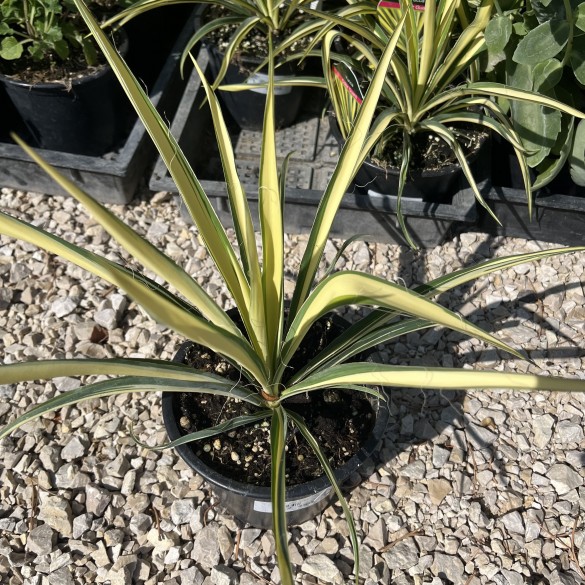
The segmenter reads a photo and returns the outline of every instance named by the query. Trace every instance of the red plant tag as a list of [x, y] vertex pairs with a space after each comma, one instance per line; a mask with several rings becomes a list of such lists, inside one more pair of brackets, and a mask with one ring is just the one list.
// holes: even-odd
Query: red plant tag
[[354, 99], [360, 104], [362, 103], [364, 98], [357, 77], [351, 68], [344, 63], [340, 62], [332, 68], [333, 72]]
[[[400, 2], [392, 0], [380, 0], [378, 3], [378, 7], [385, 8], [400, 8]], [[412, 0], [412, 6], [414, 10], [423, 11], [425, 10], [425, 4], [426, 0]]]

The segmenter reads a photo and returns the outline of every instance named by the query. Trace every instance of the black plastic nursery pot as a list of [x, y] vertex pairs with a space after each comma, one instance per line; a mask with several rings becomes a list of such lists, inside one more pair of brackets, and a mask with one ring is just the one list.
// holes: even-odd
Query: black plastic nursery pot
[[[434, 170], [411, 170], [403, 190], [402, 202], [410, 199], [433, 203], [451, 203], [453, 195], [470, 186], [459, 164], [451, 164], [440, 169]], [[396, 195], [399, 187], [399, 170], [394, 168], [384, 168], [367, 158], [358, 170], [353, 181], [353, 185], [358, 192], [370, 195]], [[466, 158], [471, 171], [482, 191], [487, 187], [490, 174], [490, 158], [491, 152], [489, 135], [481, 138], [477, 149]], [[329, 120], [331, 133], [338, 142], [341, 148], [345, 142], [334, 116], [330, 115]]]
[[125, 122], [128, 118], [130, 110], [129, 104], [111, 68], [107, 66], [95, 72], [72, 80], [70, 84], [58, 83], [27, 83], [11, 77], [0, 75], [0, 82], [25, 126], [31, 139], [31, 146], [52, 150], [91, 156], [101, 156], [113, 147], [126, 130]]
[[[66, 152], [52, 148], [43, 148], [38, 151], [44, 159], [101, 202], [123, 204], [130, 201], [149, 164], [153, 161], [156, 151], [143, 126], [125, 98], [121, 108], [128, 115], [115, 129], [123, 131], [112, 147], [100, 155], [95, 155]], [[180, 100], [185, 83], [180, 74], [179, 65], [181, 53], [192, 33], [191, 7], [175, 6], [163, 9], [166, 27], [160, 32], [160, 15], [154, 20], [146, 13], [127, 25], [129, 40], [128, 64], [147, 89], [149, 96], [159, 111], [170, 120]], [[64, 195], [64, 191], [37, 166], [10, 138], [9, 132], [13, 131], [34, 146], [34, 137], [7, 97], [4, 87], [0, 85], [0, 186], [54, 195]], [[158, 42], [151, 42], [154, 34]]]
[[[288, 153], [292, 152], [288, 169], [285, 202], [285, 227], [290, 233], [307, 233], [311, 228], [316, 210], [339, 156], [339, 146], [330, 132], [328, 120], [321, 115], [326, 101], [322, 93], [307, 89], [298, 120], [292, 126], [278, 130], [276, 136], [278, 162], [282, 162]], [[222, 221], [228, 226], [231, 220], [225, 184], [208, 107], [200, 107], [205, 95], [198, 75], [193, 71], [171, 125], [171, 132], [178, 141]], [[344, 196], [330, 235], [344, 239], [361, 233], [371, 241], [405, 243], [396, 216], [397, 196], [361, 192], [354, 188]], [[471, 225], [477, 220], [477, 212], [474, 195], [470, 188], [460, 188], [449, 202], [437, 203], [405, 198], [402, 203], [402, 210], [414, 240], [422, 247], [433, 247], [441, 243], [454, 225]], [[253, 214], [257, 215], [259, 163], [262, 132], [243, 130], [233, 124], [229, 127], [236, 156], [236, 164], [250, 203]], [[176, 187], [163, 162], [159, 157], [149, 183], [151, 190], [176, 193]], [[201, 49], [197, 58], [202, 71], [209, 71], [209, 55], [207, 49]], [[202, 149], [200, 144], [207, 144], [208, 148]]]
[[[176, 447], [177, 452], [188, 465], [208, 482], [224, 508], [240, 520], [258, 528], [267, 529], [272, 528], [272, 508], [270, 488], [243, 483], [227, 477], [205, 464], [195, 453], [188, 443]], [[336, 495], [327, 477], [322, 476], [312, 481], [286, 488], [286, 501], [287, 523], [291, 525], [299, 525], [315, 517], [336, 500]], [[343, 486], [353, 474], [368, 461], [381, 442], [389, 419], [388, 403], [368, 396], [375, 412], [375, 421], [371, 433], [358, 452], [340, 468], [335, 470], [335, 475], [339, 485]], [[163, 394], [162, 403], [164, 423], [170, 440], [176, 439], [183, 435], [179, 425], [179, 393], [169, 392]], [[185, 363], [187, 351], [193, 344], [189, 341], [182, 344], [174, 358], [176, 362]]]
[[533, 217], [529, 218], [527, 198], [517, 160], [507, 144], [499, 144], [494, 149], [492, 159], [492, 170], [494, 186], [485, 194], [484, 199], [501, 222], [499, 226], [485, 210], [480, 209], [479, 229], [490, 234], [524, 238], [566, 245], [582, 245], [585, 233], [585, 188], [577, 186], [571, 179], [566, 166], [557, 178], [544, 188], [533, 194]]
[[[242, 129], [261, 130], [263, 125], [266, 88], [254, 88], [254, 84], [268, 83], [267, 67], [262, 68], [258, 73], [252, 73], [261, 63], [262, 59], [246, 56], [240, 56], [237, 63], [230, 64], [222, 85], [248, 83], [252, 89], [236, 92], [218, 91], [219, 98], [237, 125]], [[275, 123], [278, 128], [289, 127], [297, 118], [300, 110], [305, 88], [299, 87], [275, 87]], [[224, 56], [215, 45], [206, 45], [209, 55], [211, 79], [215, 79], [219, 71]], [[292, 64], [286, 64], [276, 70], [275, 80], [294, 75], [297, 70]]]

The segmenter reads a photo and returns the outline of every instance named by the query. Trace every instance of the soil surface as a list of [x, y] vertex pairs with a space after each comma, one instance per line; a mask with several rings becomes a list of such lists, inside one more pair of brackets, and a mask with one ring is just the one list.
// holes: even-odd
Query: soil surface
[[[426, 171], [435, 171], [444, 169], [454, 165], [459, 166], [459, 162], [452, 148], [442, 139], [434, 133], [422, 132], [411, 136], [412, 146], [412, 152], [410, 164], [411, 169]], [[481, 145], [487, 137], [486, 133], [470, 127], [448, 127], [454, 134], [466, 157], [468, 158], [478, 151]], [[401, 134], [396, 134], [394, 138], [386, 145], [381, 155], [371, 158], [372, 162], [382, 168], [387, 168], [399, 171], [402, 159], [403, 138]]]
[[[302, 416], [334, 468], [341, 466], [357, 453], [374, 426], [374, 412], [367, 398], [362, 393], [333, 389], [311, 392], [285, 402], [286, 406]], [[212, 468], [227, 476], [242, 482], [260, 486], [269, 486], [271, 477], [270, 432], [269, 419], [206, 439], [190, 445], [196, 455]], [[256, 408], [250, 404], [236, 399], [207, 395], [186, 393], [179, 395], [179, 423], [185, 434], [204, 429], [241, 415], [253, 412]], [[316, 457], [298, 430], [290, 424], [287, 440], [287, 485], [294, 485], [312, 480], [322, 475], [323, 471]], [[239, 371], [218, 355], [194, 343], [188, 352], [187, 363], [197, 369], [212, 372], [236, 381], [240, 380]], [[337, 335], [329, 319], [323, 318], [306, 339], [295, 356], [296, 360], [291, 362], [291, 373], [295, 371], [311, 357], [315, 355]]]

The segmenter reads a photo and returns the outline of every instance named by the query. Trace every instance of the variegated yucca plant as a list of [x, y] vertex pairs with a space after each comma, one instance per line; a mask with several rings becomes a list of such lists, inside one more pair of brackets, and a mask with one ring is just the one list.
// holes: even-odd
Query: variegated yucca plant
[[[473, 15], [465, 0], [426, 0], [423, 10], [414, 10], [411, 0], [400, 0], [398, 9], [348, 0], [355, 7], [351, 15], [313, 14], [340, 29], [324, 33], [322, 53], [324, 74], [336, 119], [343, 137], [347, 137], [356, 120], [360, 108], [334, 70], [335, 64], [342, 63], [353, 71], [367, 87], [381, 63], [381, 56], [399, 22], [404, 18], [404, 25], [397, 49], [390, 62], [378, 105], [381, 120], [371, 151], [372, 159], [384, 161], [388, 145], [399, 148], [398, 218], [410, 245], [414, 246], [402, 217], [400, 200], [411, 169], [413, 135], [420, 133], [430, 133], [446, 143], [454, 153], [479, 203], [494, 215], [484, 201], [457, 137], [462, 125], [497, 134], [512, 145], [518, 159], [525, 186], [530, 217], [532, 213], [532, 190], [526, 150], [513, 124], [508, 108], [509, 102], [539, 104], [579, 118], [585, 118], [585, 114], [555, 99], [537, 92], [483, 80], [479, 77], [478, 58], [486, 48], [484, 34], [493, 10], [493, 0], [483, 0]], [[350, 47], [346, 54], [331, 50], [336, 36], [343, 38]]]
[[[550, 250], [496, 259], [457, 271], [410, 290], [401, 285], [357, 271], [332, 272], [318, 280], [318, 270], [333, 219], [357, 166], [365, 159], [387, 114], [376, 114], [379, 96], [386, 82], [386, 73], [406, 22], [400, 19], [381, 57], [336, 168], [321, 199], [298, 274], [287, 318], [284, 309], [284, 239], [283, 208], [286, 165], [278, 171], [275, 141], [273, 76], [271, 68], [266, 103], [258, 194], [261, 238], [261, 250], [257, 247], [250, 209], [237, 173], [233, 149], [215, 94], [203, 78], [223, 166], [239, 249], [233, 248], [194, 172], [166, 126], [137, 81], [111, 45], [82, 1], [74, 0], [160, 152], [239, 313], [246, 332], [242, 332], [222, 308], [183, 269], [25, 146], [28, 154], [93, 216], [131, 256], [175, 289], [176, 293], [141, 274], [0, 211], [0, 233], [32, 243], [72, 262], [125, 291], [156, 320], [181, 336], [221, 354], [243, 372], [240, 384], [184, 365], [155, 359], [68, 359], [42, 360], [0, 366], [0, 384], [11, 384], [60, 376], [108, 375], [107, 379], [59, 394], [10, 421], [0, 432], [0, 438], [14, 432], [26, 422], [84, 400], [136, 392], [183, 392], [219, 395], [246, 401], [257, 408], [256, 418], [266, 418], [270, 423], [271, 483], [274, 534], [282, 584], [290, 585], [295, 581], [288, 552], [285, 504], [285, 443], [292, 424], [313, 448], [336, 492], [347, 518], [352, 544], [356, 553], [356, 584], [359, 570], [357, 530], [328, 460], [300, 416], [289, 410], [288, 400], [298, 394], [334, 387], [383, 396], [372, 388], [377, 386], [431, 389], [506, 388], [561, 391], [585, 391], [585, 381], [528, 374], [354, 362], [345, 363], [364, 350], [391, 341], [404, 334], [440, 325], [478, 339], [522, 359], [522, 353], [433, 300], [436, 296], [493, 271], [563, 253], [585, 251], [585, 247]], [[349, 304], [373, 309], [282, 385], [283, 373], [299, 345], [319, 317]], [[232, 430], [243, 424], [243, 419], [233, 419]], [[202, 434], [196, 433], [180, 440], [196, 440]], [[206, 436], [221, 431], [215, 427], [204, 432]]]

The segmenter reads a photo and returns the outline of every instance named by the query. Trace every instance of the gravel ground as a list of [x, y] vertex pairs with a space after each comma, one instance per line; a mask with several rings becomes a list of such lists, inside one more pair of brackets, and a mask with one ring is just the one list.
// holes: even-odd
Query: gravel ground
[[[582, 396], [499, 392], [440, 393], [405, 390], [392, 392], [390, 424], [378, 462], [364, 472], [364, 482], [350, 493], [350, 502], [361, 535], [362, 583], [488, 585], [565, 584], [583, 583], [585, 560], [585, 443]], [[173, 585], [279, 583], [271, 532], [248, 528], [225, 513], [206, 485], [171, 452], [156, 453], [137, 446], [127, 432], [130, 421], [145, 441], [162, 442], [166, 439], [157, 395], [94, 401], [47, 416], [0, 443], [0, 582], [51, 585], [153, 583]], [[509, 359], [475, 341], [434, 329], [379, 350], [389, 362], [517, 371], [536, 371], [582, 377], [585, 342], [584, 254], [575, 254], [505, 271], [454, 291], [441, 301], [504, 339], [526, 349], [536, 365]], [[4, 362], [76, 356], [172, 357], [180, 341], [156, 324], [123, 294], [77, 268], [28, 245], [0, 239], [0, 335]], [[340, 263], [412, 284], [492, 256], [553, 247], [549, 244], [463, 233], [438, 248], [417, 253], [396, 245], [353, 243]], [[229, 299], [193, 229], [183, 222], [174, 203], [164, 194], [114, 210], [180, 262], [223, 304]], [[314, 520], [291, 530], [291, 555], [299, 583], [351, 583], [353, 567], [347, 529], [336, 505]], [[63, 236], [88, 249], [132, 266], [131, 260], [111, 246], [107, 234], [69, 199], [4, 190], [0, 193], [0, 208]], [[80, 384], [72, 378], [57, 378], [53, 382], [0, 387], [0, 424], [7, 422], [26, 407]], [[289, 235], [286, 242], [290, 273], [296, 272], [306, 237]], [[329, 244], [326, 258], [333, 258], [339, 241]]]

